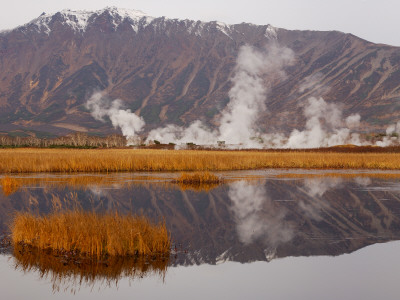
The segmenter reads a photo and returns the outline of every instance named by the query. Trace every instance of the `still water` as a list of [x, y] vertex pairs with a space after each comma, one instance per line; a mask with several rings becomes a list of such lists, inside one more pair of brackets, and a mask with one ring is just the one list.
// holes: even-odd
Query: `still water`
[[[170, 181], [179, 174], [154, 173], [57, 175], [35, 174], [14, 177], [18, 183], [13, 189], [0, 191], [0, 232], [7, 232], [13, 211], [26, 211], [43, 214], [56, 210], [75, 207], [100, 212], [113, 211], [142, 214], [154, 220], [164, 219], [171, 234], [173, 245], [170, 260], [161, 266], [152, 262], [119, 262], [111, 266], [89, 268], [85, 270], [48, 261], [44, 257], [22, 256], [12, 249], [3, 248], [0, 257], [0, 286], [2, 299], [41, 299], [45, 297], [59, 298], [94, 299], [115, 297], [119, 299], [153, 299], [162, 297], [167, 299], [242, 298], [262, 299], [398, 299], [400, 292], [400, 202], [400, 185], [398, 173], [384, 172], [376, 173], [357, 171], [343, 173], [335, 171], [261, 170], [263, 171], [217, 173], [225, 179], [225, 184], [218, 186], [191, 187], [175, 185]], [[127, 266], [137, 271], [126, 272]]]

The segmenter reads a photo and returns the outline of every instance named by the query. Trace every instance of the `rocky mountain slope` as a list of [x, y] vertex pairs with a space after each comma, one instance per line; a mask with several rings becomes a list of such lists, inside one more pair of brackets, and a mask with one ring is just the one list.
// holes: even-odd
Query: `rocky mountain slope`
[[245, 44], [260, 48], [273, 43], [293, 49], [295, 57], [294, 64], [285, 68], [286, 78], [264, 78], [269, 90], [266, 101], [268, 111], [262, 115], [261, 125], [266, 128], [276, 128], [286, 131], [303, 126], [305, 121], [300, 112], [303, 101], [312, 95], [323, 96], [325, 100], [341, 104], [345, 115], [359, 112], [364, 130], [379, 131], [399, 118], [398, 104], [400, 97], [400, 48], [370, 43], [352, 35], [339, 32], [293, 31], [276, 28], [269, 25], [259, 26], [247, 23], [228, 25], [218, 22], [207, 22], [150, 17], [139, 11], [109, 8], [93, 12], [73, 11], [67, 10], [50, 15], [44, 13], [36, 19], [18, 28], [0, 33], [0, 132], [12, 132], [20, 134], [57, 135], [75, 131], [106, 134], [114, 131], [110, 122], [102, 123], [92, 118], [84, 105], [94, 91], [105, 90], [111, 98], [121, 98], [125, 106], [144, 118], [147, 131], [157, 126], [168, 124], [186, 125], [198, 118], [211, 125], [218, 125], [220, 113], [229, 101], [228, 93], [232, 85], [231, 81], [239, 48]]

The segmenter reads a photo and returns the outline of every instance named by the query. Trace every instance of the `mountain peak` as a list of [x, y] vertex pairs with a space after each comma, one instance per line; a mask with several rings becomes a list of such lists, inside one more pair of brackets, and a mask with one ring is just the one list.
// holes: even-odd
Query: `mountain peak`
[[144, 18], [149, 21], [154, 19], [140, 10], [126, 9], [114, 7], [107, 7], [103, 9], [93, 11], [65, 9], [54, 14], [43, 13], [37, 18], [21, 27], [28, 27], [30, 26], [35, 28], [39, 31], [49, 34], [51, 30], [51, 24], [58, 21], [70, 26], [73, 29], [78, 32], [84, 32], [91, 20], [106, 13], [112, 16], [113, 25], [116, 27], [123, 21], [127, 19], [133, 22], [137, 22]]
[[[118, 26], [124, 22], [130, 24], [133, 31], [137, 33], [142, 29], [152, 24], [158, 29], [166, 28], [166, 24], [183, 24], [186, 28], [187, 33], [197, 36], [201, 36], [205, 32], [209, 32], [209, 30], [217, 30], [232, 39], [232, 34], [237, 31], [234, 26], [217, 21], [208, 22], [191, 20], [171, 19], [163, 17], [155, 18], [139, 10], [120, 8], [114, 6], [110, 6], [99, 10], [90, 11], [82, 10], [76, 10], [66, 9], [53, 14], [43, 13], [37, 18], [26, 24], [17, 28], [23, 32], [30, 31], [35, 31], [40, 33], [44, 33], [48, 35], [52, 32], [55, 24], [61, 24], [71, 29], [76, 33], [83, 33], [87, 31], [88, 26], [96, 22], [100, 18], [106, 15], [109, 23], [109, 27], [113, 30], [117, 30]], [[270, 25], [266, 25], [264, 35], [268, 38], [276, 39], [276, 28]]]
[[151, 17], [148, 15], [140, 10], [130, 9], [120, 8], [113, 6], [111, 6], [95, 12], [99, 13], [103, 13], [106, 11], [114, 15], [119, 15], [119, 16], [128, 18], [132, 19], [136, 19], [146, 17]]

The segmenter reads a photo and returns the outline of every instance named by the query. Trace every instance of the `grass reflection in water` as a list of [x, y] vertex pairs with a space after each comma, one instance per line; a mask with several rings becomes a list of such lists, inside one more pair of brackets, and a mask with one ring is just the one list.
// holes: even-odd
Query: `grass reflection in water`
[[93, 286], [116, 286], [121, 279], [126, 278], [133, 280], [154, 276], [164, 280], [169, 262], [169, 255], [157, 256], [110, 256], [100, 259], [78, 257], [72, 256], [62, 252], [49, 249], [45, 250], [41, 250], [27, 245], [17, 244], [14, 248], [14, 262], [15, 268], [27, 272], [37, 272], [41, 279], [49, 279], [52, 284], [53, 291], [67, 291], [74, 292], [81, 287]]
[[71, 188], [77, 190], [87, 190], [95, 187], [104, 188], [128, 188], [134, 186], [144, 186], [151, 182], [166, 189], [175, 189], [199, 191], [209, 191], [226, 182], [225, 180], [214, 174], [207, 172], [192, 172], [194, 173], [185, 172], [178, 176], [175, 174], [170, 174], [166, 177], [158, 176], [140, 176], [137, 174], [131, 174], [125, 175], [121, 178], [117, 178], [96, 174], [81, 174], [58, 176], [43, 176], [35, 177], [5, 176], [0, 178], [0, 183], [3, 194], [7, 197], [15, 193], [21, 188], [29, 186], [43, 186], [62, 189], [65, 188]]

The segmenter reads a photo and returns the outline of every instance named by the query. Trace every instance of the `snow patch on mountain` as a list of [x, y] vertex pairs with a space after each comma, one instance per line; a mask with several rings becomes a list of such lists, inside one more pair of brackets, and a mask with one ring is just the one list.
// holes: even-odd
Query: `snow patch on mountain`
[[130, 21], [133, 29], [137, 32], [139, 28], [139, 25], [145, 26], [150, 24], [155, 19], [138, 10], [115, 8], [117, 7], [107, 7], [103, 9], [95, 11], [69, 10], [71, 9], [63, 10], [55, 14], [48, 14], [44, 13], [37, 18], [28, 23], [23, 26], [19, 27], [21, 29], [34, 27], [37, 31], [49, 34], [51, 31], [51, 25], [54, 21], [56, 17], [57, 19], [77, 32], [84, 32], [90, 23], [91, 21], [104, 14], [109, 14], [114, 28], [117, 28], [122, 22], [126, 20]]
[[[109, 14], [112, 27], [116, 30], [124, 21], [129, 23], [133, 31], [137, 33], [148, 26], [152, 26], [155, 31], [169, 33], [165, 31], [169, 23], [174, 24], [183, 24], [188, 33], [200, 37], [214, 30], [216, 30], [232, 39], [232, 33], [237, 32], [234, 25], [229, 25], [218, 21], [208, 22], [188, 20], [170, 19], [163, 17], [158, 18], [152, 17], [139, 10], [127, 9], [112, 7], [107, 7], [103, 9], [94, 11], [73, 10], [67, 9], [54, 14], [48, 14], [44, 13], [37, 18], [22, 26], [17, 28], [23, 32], [32, 30], [49, 35], [55, 22], [60, 22], [71, 28], [74, 32], [83, 33], [87, 30], [88, 26], [99, 17], [105, 14]], [[268, 25], [265, 32], [264, 36], [269, 39], [275, 39], [277, 35], [274, 27]]]
[[270, 25], [267, 25], [267, 28], [266, 28], [264, 36], [269, 39], [277, 39], [277, 29], [274, 27]]
[[231, 29], [230, 28], [227, 24], [220, 22], [216, 22], [216, 28], [229, 37], [230, 37], [230, 33]]

